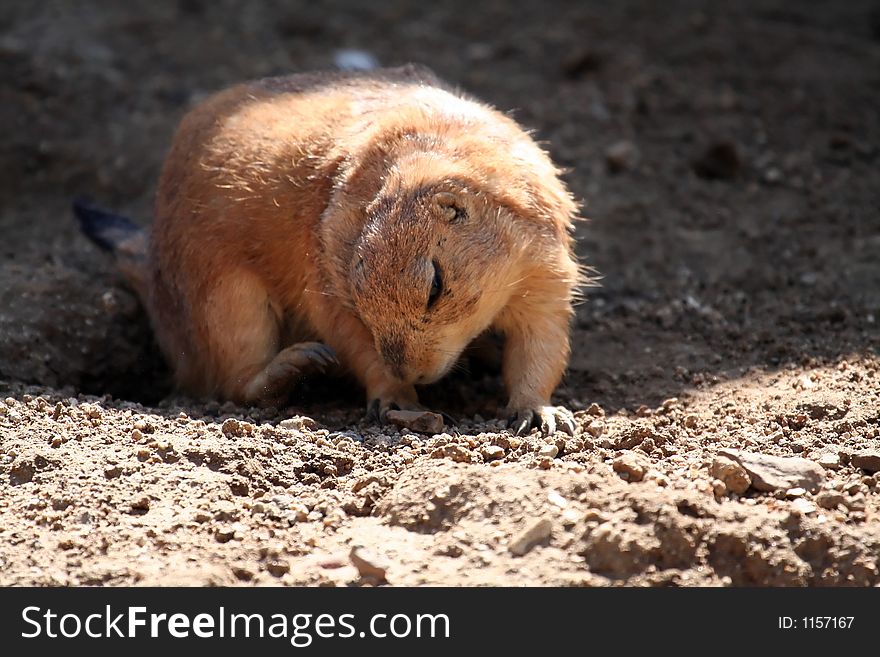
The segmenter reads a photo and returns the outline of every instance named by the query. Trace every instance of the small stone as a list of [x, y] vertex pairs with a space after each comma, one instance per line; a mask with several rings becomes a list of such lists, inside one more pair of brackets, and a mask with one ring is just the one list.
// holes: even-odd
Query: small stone
[[454, 443], [441, 446], [431, 452], [430, 457], [433, 458], [445, 458], [457, 462], [467, 463], [471, 462], [471, 455], [470, 451], [460, 445]]
[[119, 465], [112, 465], [104, 470], [104, 476], [108, 479], [112, 479], [120, 476], [123, 470]]
[[267, 571], [272, 575], [276, 577], [280, 577], [289, 572], [290, 568], [289, 561], [282, 559], [273, 559], [266, 564]]
[[713, 494], [718, 498], [723, 497], [727, 492], [727, 486], [723, 481], [715, 478], [712, 482], [712, 486]]
[[535, 545], [549, 538], [552, 531], [552, 522], [546, 518], [542, 518], [535, 521], [514, 537], [508, 546], [508, 550], [513, 554], [517, 556], [522, 556], [529, 552]]
[[222, 526], [216, 529], [215, 534], [215, 538], [218, 542], [222, 543], [226, 543], [233, 539], [235, 536], [236, 531], [234, 526], [228, 525], [230, 526]]
[[728, 491], [737, 494], [741, 494], [745, 492], [751, 484], [751, 478], [745, 469], [737, 462], [725, 456], [716, 455], [713, 460], [711, 468], [711, 472], [712, 476], [721, 481]]
[[601, 420], [593, 420], [586, 426], [586, 430], [589, 434], [595, 438], [600, 437], [604, 433], [605, 429], [605, 423]]
[[254, 425], [247, 422], [237, 420], [234, 418], [228, 418], [221, 426], [222, 433], [228, 437], [237, 437], [252, 436], [254, 433]]
[[633, 452], [626, 452], [613, 460], [612, 465], [613, 470], [631, 482], [637, 482], [643, 479], [650, 463], [646, 458]]
[[481, 448], [481, 453], [485, 461], [491, 461], [503, 458], [505, 456], [505, 452], [502, 447], [495, 445], [488, 445]]
[[377, 582], [386, 582], [387, 566], [383, 563], [374, 555], [363, 547], [355, 545], [351, 549], [349, 553], [349, 559], [358, 571], [359, 575], [363, 578], [373, 580]]
[[752, 485], [756, 490], [767, 492], [798, 487], [802, 487], [809, 491], [814, 491], [818, 489], [825, 476], [823, 468], [813, 461], [798, 457], [779, 457], [733, 449], [721, 449], [718, 453], [732, 459], [741, 465], [748, 473], [751, 479]]
[[605, 412], [603, 408], [596, 403], [592, 403], [585, 411], [587, 415], [598, 417], [605, 417]]
[[618, 173], [633, 169], [637, 165], [639, 158], [639, 152], [636, 146], [631, 141], [625, 140], [621, 140], [612, 144], [605, 149], [605, 162], [610, 173]]
[[132, 502], [130, 506], [133, 511], [142, 511], [147, 512], [150, 508], [150, 498], [147, 496], [142, 496]]
[[794, 487], [796, 488], [791, 488], [786, 491], [786, 496], [789, 498], [794, 498], [803, 497], [807, 492], [804, 488], [800, 487]]
[[836, 469], [840, 467], [840, 458], [838, 454], [829, 452], [826, 452], [821, 455], [817, 461], [821, 466], [827, 469]]
[[816, 505], [809, 501], [802, 498], [798, 498], [793, 501], [791, 506], [802, 514], [807, 515], [814, 513], [818, 510]]
[[538, 454], [539, 456], [544, 457], [551, 458], [551, 459], [556, 457], [559, 451], [558, 447], [553, 444], [545, 444], [539, 449]]
[[880, 471], [880, 451], [874, 450], [869, 450], [856, 453], [851, 456], [850, 463], [855, 467], [860, 468], [868, 472], [872, 473]]
[[391, 410], [386, 413], [386, 419], [399, 428], [405, 428], [420, 433], [432, 435], [442, 433], [444, 425], [443, 417], [439, 414], [426, 411], [413, 411]]
[[152, 433], [155, 429], [151, 422], [143, 418], [140, 418], [134, 422], [133, 428], [143, 433]]
[[297, 430], [301, 431], [306, 430], [312, 430], [317, 427], [317, 423], [312, 418], [305, 416], [293, 416], [295, 417], [288, 418], [281, 421], [278, 426], [285, 429]]
[[552, 490], [547, 494], [547, 498], [550, 503], [562, 509], [566, 508], [568, 505], [568, 500], [556, 491]]
[[214, 518], [221, 521], [234, 520], [238, 515], [238, 510], [236, 506], [233, 502], [226, 500], [222, 500], [217, 502], [214, 509]]

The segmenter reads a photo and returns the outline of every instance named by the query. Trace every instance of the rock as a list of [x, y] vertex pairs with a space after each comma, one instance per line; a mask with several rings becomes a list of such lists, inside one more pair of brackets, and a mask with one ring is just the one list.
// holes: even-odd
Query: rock
[[614, 143], [607, 147], [604, 154], [607, 168], [612, 173], [618, 173], [633, 169], [638, 162], [639, 154], [637, 147], [631, 142], [627, 140], [622, 140]]
[[796, 498], [803, 497], [807, 492], [804, 488], [800, 487], [792, 488], [786, 491], [786, 496], [789, 498]]
[[797, 457], [779, 457], [732, 449], [721, 449], [718, 453], [730, 458], [740, 464], [749, 475], [751, 479], [751, 485], [757, 490], [766, 492], [801, 487], [811, 492], [817, 490], [824, 478], [824, 469], [814, 461]]
[[586, 410], [585, 413], [592, 416], [599, 417], [605, 417], [605, 412], [603, 408], [596, 403], [592, 403]]
[[303, 431], [304, 430], [312, 430], [317, 427], [317, 423], [312, 418], [305, 416], [293, 416], [295, 417], [287, 418], [279, 422], [278, 426], [284, 429]]
[[612, 465], [613, 470], [622, 475], [626, 475], [624, 478], [631, 482], [636, 482], [642, 480], [650, 464], [647, 459], [633, 452], [627, 452], [618, 457], [613, 460]]
[[104, 470], [104, 476], [108, 479], [112, 479], [117, 477], [121, 475], [123, 471], [122, 467], [118, 465], [111, 465]]
[[349, 559], [356, 568], [359, 574], [362, 578], [374, 580], [378, 583], [386, 581], [387, 566], [383, 563], [379, 561], [377, 557], [361, 546], [356, 545], [351, 548], [349, 555]]
[[272, 575], [276, 577], [281, 577], [290, 570], [290, 565], [288, 561], [283, 559], [273, 559], [266, 564], [267, 571]]
[[545, 444], [539, 449], [538, 454], [540, 457], [555, 458], [558, 454], [559, 450], [557, 446], [553, 444]]
[[827, 509], [835, 509], [840, 505], [845, 503], [845, 498], [843, 494], [837, 491], [823, 491], [817, 495], [815, 499], [818, 506]]
[[242, 437], [254, 435], [254, 425], [248, 422], [237, 420], [233, 418], [228, 418], [221, 426], [221, 430], [224, 435], [228, 437]]
[[736, 494], [741, 494], [745, 492], [751, 484], [751, 479], [748, 473], [739, 463], [732, 459], [725, 456], [716, 455], [713, 460], [711, 468], [711, 472], [712, 476], [724, 483], [727, 490]]
[[802, 514], [807, 515], [814, 513], [817, 511], [816, 505], [809, 501], [805, 499], [801, 498], [797, 498], [792, 502], [791, 506]]
[[234, 526], [228, 525], [219, 527], [215, 531], [215, 538], [218, 542], [222, 543], [226, 543], [233, 539], [235, 536], [236, 531]]
[[529, 552], [535, 545], [549, 538], [552, 531], [552, 522], [546, 518], [541, 518], [532, 523], [512, 539], [508, 546], [508, 550], [513, 554], [517, 556], [522, 556]]
[[605, 423], [600, 420], [592, 420], [586, 427], [586, 431], [592, 436], [596, 438], [601, 436], [605, 429]]
[[566, 508], [568, 505], [568, 500], [556, 491], [552, 490], [547, 493], [547, 498], [550, 503], [562, 509]]
[[827, 469], [836, 469], [840, 467], [840, 459], [839, 455], [834, 453], [827, 452], [822, 454], [819, 458], [817, 462], [823, 467]]
[[699, 177], [707, 179], [732, 179], [741, 171], [743, 164], [737, 145], [730, 141], [719, 141], [710, 145], [691, 163], [695, 172]]
[[483, 457], [486, 461], [491, 461], [503, 458], [505, 456], [505, 452], [503, 448], [499, 446], [495, 445], [488, 445], [481, 448], [481, 453]]
[[431, 458], [444, 458], [449, 459], [455, 462], [463, 463], [467, 463], [471, 462], [471, 452], [462, 446], [454, 443], [441, 446], [432, 451], [430, 455]]
[[868, 450], [852, 454], [850, 461], [852, 465], [872, 473], [880, 471], [880, 451], [876, 450]]
[[386, 413], [386, 419], [391, 423], [400, 428], [404, 428], [424, 434], [437, 434], [442, 432], [444, 425], [443, 417], [439, 414], [426, 411], [413, 411], [391, 410]]

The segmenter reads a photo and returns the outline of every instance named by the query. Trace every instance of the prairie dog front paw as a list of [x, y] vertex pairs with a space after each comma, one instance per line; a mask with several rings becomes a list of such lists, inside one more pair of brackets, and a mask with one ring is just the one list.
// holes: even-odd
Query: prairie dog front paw
[[507, 426], [518, 436], [527, 433], [534, 427], [538, 427], [543, 435], [553, 435], [557, 430], [574, 436], [575, 430], [574, 415], [566, 408], [547, 405], [534, 405], [534, 406], [516, 409], [508, 409]]
[[418, 401], [417, 394], [413, 386], [404, 385], [388, 390], [384, 390], [368, 395], [366, 418], [368, 422], [384, 424], [387, 412], [391, 410], [424, 410]]

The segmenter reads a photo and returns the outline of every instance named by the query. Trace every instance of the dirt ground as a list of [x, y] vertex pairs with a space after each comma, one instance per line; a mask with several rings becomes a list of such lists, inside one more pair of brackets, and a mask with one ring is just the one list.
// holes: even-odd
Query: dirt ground
[[[379, 583], [360, 576], [348, 554], [358, 544], [391, 585], [877, 585], [880, 581], [880, 96], [880, 6], [875, 2], [446, 2], [65, 2], [4, 2], [0, 8], [0, 552], [0, 585], [236, 584], [341, 585]], [[424, 390], [424, 400], [462, 420], [444, 435], [421, 435], [363, 424], [363, 394], [347, 379], [316, 383], [280, 412], [198, 403], [172, 396], [143, 312], [105, 257], [77, 233], [69, 208], [72, 197], [85, 194], [148, 225], [157, 174], [173, 130], [185, 110], [211, 91], [243, 79], [332, 66], [335, 50], [365, 48], [387, 66], [416, 60], [515, 116], [546, 142], [589, 218], [578, 230], [578, 254], [603, 277], [577, 311], [571, 367], [554, 400], [576, 411], [578, 435], [513, 438], [494, 417], [504, 400], [499, 376], [473, 367]]]

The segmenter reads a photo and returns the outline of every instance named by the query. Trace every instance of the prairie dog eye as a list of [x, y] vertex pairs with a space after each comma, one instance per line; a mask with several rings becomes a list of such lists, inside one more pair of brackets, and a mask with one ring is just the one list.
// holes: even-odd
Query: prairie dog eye
[[437, 192], [433, 198], [434, 202], [439, 208], [448, 221], [455, 223], [463, 221], [467, 215], [457, 196], [450, 192]]
[[429, 293], [427, 304], [427, 308], [430, 309], [435, 304], [443, 290], [443, 285], [442, 272], [437, 262], [432, 260], [432, 265], [434, 272], [434, 274]]

